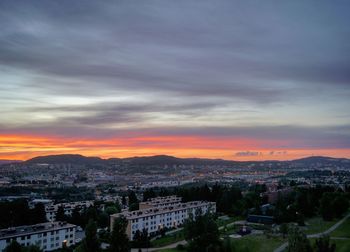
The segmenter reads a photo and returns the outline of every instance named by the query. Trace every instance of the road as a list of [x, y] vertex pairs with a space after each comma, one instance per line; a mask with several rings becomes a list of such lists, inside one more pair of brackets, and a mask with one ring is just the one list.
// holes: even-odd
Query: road
[[[342, 224], [346, 221], [346, 219], [350, 217], [350, 214], [348, 214], [336, 223], [331, 227], [325, 231], [320, 233], [313, 234], [307, 235], [307, 238], [318, 238], [322, 236], [323, 235], [327, 235], [334, 231], [336, 229]], [[287, 248], [288, 244], [288, 242], [285, 242], [279, 247], [274, 250], [274, 252], [282, 252]]]

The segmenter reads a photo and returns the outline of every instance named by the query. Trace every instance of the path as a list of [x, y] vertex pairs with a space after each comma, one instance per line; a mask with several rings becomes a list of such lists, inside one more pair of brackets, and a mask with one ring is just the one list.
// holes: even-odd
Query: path
[[[318, 238], [322, 236], [322, 235], [326, 235], [332, 232], [336, 229], [342, 224], [344, 223], [346, 219], [350, 217], [350, 214], [348, 214], [340, 220], [327, 230], [323, 232], [309, 235], [306, 236], [309, 238]], [[274, 250], [274, 252], [283, 252], [287, 247], [288, 246], [288, 242], [285, 242], [279, 247]]]
[[[185, 245], [188, 243], [184, 240], [182, 240], [177, 242], [161, 247], [155, 248], [145, 248], [141, 249], [142, 252], [146, 252], [159, 251], [159, 250], [175, 248], [179, 245]], [[226, 227], [229, 227], [235, 224], [241, 223], [243, 221], [236, 221], [227, 224]], [[130, 250], [132, 251], [130, 252], [137, 252], [140, 250], [136, 248], [134, 248]], [[225, 225], [219, 227], [219, 230], [222, 230], [225, 226]], [[177, 229], [176, 231], [178, 231]]]

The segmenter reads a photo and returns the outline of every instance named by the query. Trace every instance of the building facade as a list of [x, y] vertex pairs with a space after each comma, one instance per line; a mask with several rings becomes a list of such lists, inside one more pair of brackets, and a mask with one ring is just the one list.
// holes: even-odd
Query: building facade
[[[168, 197], [164, 197], [160, 202], [158, 197], [157, 200], [152, 200], [140, 203], [140, 210], [132, 211], [125, 211], [121, 213], [111, 215], [111, 231], [115, 219], [122, 216], [125, 217], [128, 223], [126, 233], [131, 241], [138, 229], [140, 231], [146, 230], [150, 236], [157, 235], [162, 229], [166, 228], [168, 229], [181, 227], [185, 220], [191, 216], [195, 216], [198, 214], [204, 214], [208, 212], [212, 213], [216, 213], [216, 206], [215, 202], [194, 201], [185, 203], [178, 202], [180, 198], [173, 196]], [[155, 203], [152, 206], [151, 202]]]
[[79, 208], [80, 210], [81, 211], [86, 208], [93, 206], [94, 202], [92, 201], [77, 201], [79, 202], [74, 202], [55, 204], [51, 204], [45, 205], [46, 217], [48, 221], [55, 221], [58, 208], [61, 206], [63, 207], [65, 215], [70, 216], [72, 215], [73, 211], [75, 208]]
[[68, 247], [75, 244], [75, 237], [76, 227], [75, 225], [63, 222], [48, 222], [34, 225], [26, 226], [21, 226], [5, 229], [0, 230], [0, 251], [4, 251], [5, 248], [14, 240], [20, 244], [24, 246], [35, 245], [39, 246], [43, 251], [50, 251], [58, 249], [63, 247], [63, 245]]

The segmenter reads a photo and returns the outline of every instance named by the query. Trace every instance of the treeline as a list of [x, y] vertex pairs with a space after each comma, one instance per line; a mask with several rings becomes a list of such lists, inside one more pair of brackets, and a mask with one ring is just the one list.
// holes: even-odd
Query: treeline
[[121, 208], [118, 202], [112, 202], [104, 203], [96, 201], [94, 205], [87, 208], [82, 209], [78, 207], [74, 208], [71, 216], [65, 215], [63, 207], [59, 207], [56, 214], [56, 221], [66, 221], [73, 224], [80, 226], [84, 228], [88, 222], [90, 220], [94, 221], [99, 228], [105, 228], [109, 226], [109, 221], [110, 215], [121, 211]]
[[47, 221], [46, 219], [45, 208], [43, 204], [38, 204], [32, 209], [29, 208], [27, 200], [23, 199], [19, 199], [11, 202], [0, 202], [0, 228], [6, 228], [14, 226], [29, 225], [45, 222]]
[[159, 196], [163, 196], [176, 195], [182, 198], [183, 202], [202, 200], [203, 201], [209, 201], [216, 202], [217, 210], [218, 211], [226, 214], [243, 215], [247, 214], [248, 210], [252, 208], [256, 208], [258, 209], [260, 205], [266, 203], [267, 199], [264, 197], [260, 197], [260, 193], [265, 192], [267, 188], [263, 185], [257, 185], [250, 187], [248, 191], [243, 195], [241, 190], [239, 188], [232, 186], [223, 186], [218, 184], [214, 184], [214, 185], [210, 187], [207, 185], [192, 187], [179, 187], [171, 189], [167, 189], [163, 188], [159, 189], [149, 189], [143, 192], [143, 198], [144, 201], [150, 198]]
[[[350, 193], [346, 191], [338, 190], [330, 186], [322, 186], [320, 185], [313, 188], [300, 187], [296, 187], [289, 193], [282, 193], [278, 196], [277, 200], [263, 213], [269, 215], [274, 216], [277, 223], [296, 222], [303, 224], [305, 217], [309, 218], [319, 214], [326, 220], [330, 220], [341, 217], [345, 213], [349, 207], [349, 203]], [[224, 186], [217, 184], [210, 187], [207, 185], [191, 187], [181, 187], [170, 189], [165, 188], [151, 189], [144, 191], [143, 196], [143, 201], [153, 197], [175, 195], [182, 197], [184, 202], [198, 200], [211, 201], [216, 202], [217, 211], [229, 215], [239, 215], [244, 216], [249, 213], [254, 214], [262, 214], [261, 205], [266, 204], [267, 200], [265, 185], [257, 185], [251, 186], [248, 190], [243, 193], [239, 188], [230, 186]]]
[[[20, 200], [0, 202], [0, 228], [6, 228], [15, 226], [30, 225], [47, 222], [45, 208], [43, 204], [41, 203], [36, 204], [34, 208], [30, 210], [27, 200], [23, 199], [18, 199]], [[120, 211], [121, 208], [118, 202], [108, 202], [110, 203], [95, 202], [95, 204], [88, 208], [81, 208], [77, 207], [73, 209], [71, 216], [65, 215], [63, 206], [59, 206], [56, 215], [56, 221], [66, 221], [84, 228], [87, 223], [90, 219], [94, 220], [101, 229], [109, 226], [109, 216]]]
[[291, 193], [287, 195], [281, 195], [275, 204], [275, 208], [273, 213], [278, 223], [297, 222], [302, 225], [304, 224], [304, 219], [305, 217], [309, 218], [320, 214], [324, 220], [330, 220], [341, 217], [346, 212], [349, 207], [349, 193], [340, 190], [336, 191], [334, 187], [324, 186], [317, 186], [314, 188], [297, 188]]

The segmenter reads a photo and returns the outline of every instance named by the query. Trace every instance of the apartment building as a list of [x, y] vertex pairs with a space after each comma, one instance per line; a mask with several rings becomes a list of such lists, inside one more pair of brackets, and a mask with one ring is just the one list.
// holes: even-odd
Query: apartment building
[[75, 244], [75, 238], [76, 226], [65, 222], [48, 222], [34, 225], [13, 227], [6, 229], [0, 230], [0, 251], [4, 251], [4, 250], [11, 242], [13, 240], [24, 246], [35, 245], [39, 246], [43, 251], [50, 251], [55, 250], [60, 248], [64, 245], [68, 247]]
[[65, 215], [70, 216], [72, 215], [73, 210], [77, 207], [82, 210], [83, 209], [87, 208], [93, 205], [95, 203], [92, 201], [77, 201], [79, 202], [74, 202], [55, 204], [49, 204], [45, 206], [46, 216], [47, 220], [50, 221], [55, 221], [57, 211], [60, 206], [63, 206], [65, 214]]
[[[215, 202], [194, 201], [185, 203], [178, 202], [178, 198], [174, 196], [169, 196], [172, 198], [166, 197], [162, 198], [163, 202], [159, 201], [161, 199], [146, 201], [149, 203], [143, 202], [140, 203], [140, 210], [134, 211], [125, 211], [121, 213], [111, 215], [111, 230], [113, 226], [114, 220], [119, 217], [124, 216], [128, 222], [126, 233], [131, 241], [132, 240], [137, 230], [141, 231], [145, 229], [151, 237], [152, 236], [157, 235], [158, 232], [164, 228], [177, 228], [183, 224], [187, 218], [191, 215], [195, 216], [197, 214], [204, 214], [208, 212], [215, 213], [216, 211], [216, 206]], [[158, 202], [152, 206], [151, 201]]]
[[139, 209], [141, 210], [149, 208], [160, 207], [169, 206], [181, 203], [182, 199], [181, 197], [175, 196], [168, 196], [166, 197], [160, 197], [152, 198], [144, 202], [140, 202], [139, 205]]

